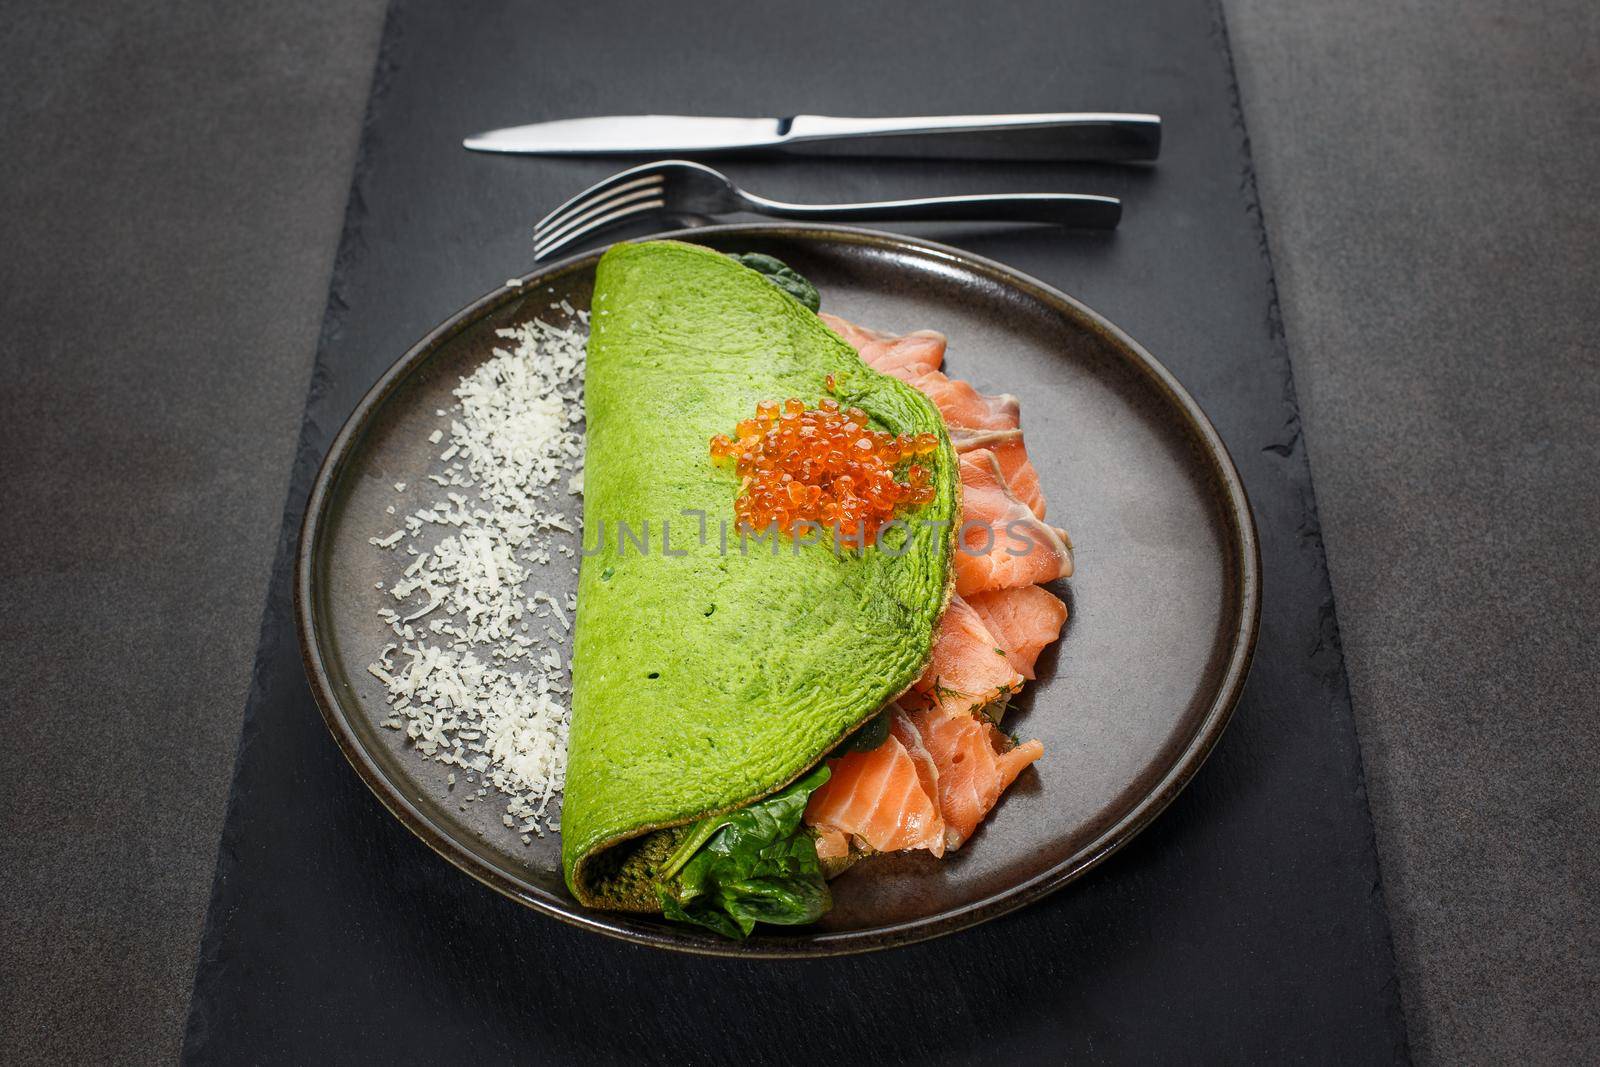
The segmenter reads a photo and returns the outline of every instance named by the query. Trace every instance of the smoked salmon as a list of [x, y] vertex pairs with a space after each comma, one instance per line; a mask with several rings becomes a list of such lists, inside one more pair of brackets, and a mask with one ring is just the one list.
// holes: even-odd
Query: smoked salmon
[[822, 321], [856, 349], [865, 363], [880, 371], [902, 379], [928, 395], [943, 414], [950, 429], [993, 430], [1016, 429], [1020, 420], [1020, 406], [1017, 398], [1008, 394], [990, 395], [981, 394], [967, 382], [949, 378], [940, 371], [947, 342], [945, 335], [928, 329], [899, 336], [861, 326], [825, 312], [819, 312]]
[[965, 604], [980, 617], [1000, 648], [1004, 649], [1009, 664], [1023, 679], [1034, 680], [1037, 657], [1045, 647], [1057, 640], [1068, 616], [1066, 605], [1049, 591], [1036, 584], [1023, 587], [975, 593], [965, 599]]
[[939, 806], [944, 825], [944, 845], [949, 850], [957, 849], [971, 834], [1022, 770], [1042, 756], [1044, 747], [1036, 739], [1015, 745], [988, 721], [965, 714], [950, 714], [931, 701], [914, 701], [905, 715], [917, 730], [938, 769], [937, 789]]
[[920, 732], [904, 713], [894, 711], [889, 735], [878, 747], [866, 752], [851, 753], [829, 761], [831, 777], [809, 797], [805, 817], [807, 825], [852, 835], [874, 851], [927, 850], [940, 857], [945, 850], [946, 833], [939, 803], [936, 765], [921, 738]]
[[850, 850], [849, 838], [842, 831], [832, 828], [819, 828], [815, 836], [815, 843], [818, 859], [825, 862], [842, 860], [848, 857]]
[[932, 400], [951, 429], [990, 430], [1016, 429], [1020, 422], [1020, 405], [1016, 397], [1009, 394], [988, 395], [980, 393], [969, 383], [951, 378], [938, 371], [931, 371], [908, 381]]
[[826, 324], [857, 350], [863, 361], [877, 370], [908, 382], [940, 370], [947, 342], [946, 336], [936, 331], [923, 330], [904, 335], [895, 335], [859, 326], [824, 312], [818, 315]]
[[952, 597], [935, 633], [933, 649], [928, 667], [913, 687], [916, 691], [932, 694], [940, 705], [951, 712], [974, 712], [1005, 699], [1019, 689], [1024, 679], [1011, 663], [999, 639], [992, 634], [979, 614], [957, 594]]
[[824, 313], [821, 318], [877, 370], [905, 380], [929, 396], [944, 417], [960, 461], [964, 521], [954, 562], [955, 590], [936, 630], [929, 665], [910, 691], [893, 704], [889, 736], [874, 749], [829, 760], [832, 776], [810, 799], [805, 820], [816, 830], [819, 859], [841, 868], [862, 851], [926, 850], [937, 856], [962, 846], [1021, 772], [1044, 754], [1039, 740], [1015, 743], [993, 725], [994, 710], [1031, 678], [1042, 649], [1058, 638], [1068, 616], [1064, 602], [1038, 585], [1073, 573], [1072, 546], [1064, 531], [1044, 523], [1045, 499], [1020, 430], [1020, 405], [1013, 395], [987, 395], [941, 372], [946, 338], [930, 330], [900, 336], [871, 330]]
[[1045, 516], [1045, 501], [1037, 472], [1028, 457], [1021, 429], [979, 430], [951, 428], [950, 435], [956, 450], [960, 453], [986, 449], [994, 453], [1006, 481], [1012, 492], [1042, 520]]
[[1072, 547], [1064, 531], [1045, 524], [1009, 489], [994, 453], [984, 448], [960, 454], [963, 518], [954, 565], [956, 574], [955, 591], [958, 597], [987, 590], [1022, 587], [1070, 576], [1073, 571]]

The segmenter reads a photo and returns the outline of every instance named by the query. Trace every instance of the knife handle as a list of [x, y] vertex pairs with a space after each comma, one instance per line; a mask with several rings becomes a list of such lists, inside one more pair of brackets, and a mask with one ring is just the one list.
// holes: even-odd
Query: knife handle
[[783, 121], [778, 147], [787, 152], [821, 155], [883, 156], [946, 159], [1093, 161], [1154, 161], [1160, 153], [1161, 119], [1148, 113], [1064, 113], [884, 118], [845, 118], [802, 114]]

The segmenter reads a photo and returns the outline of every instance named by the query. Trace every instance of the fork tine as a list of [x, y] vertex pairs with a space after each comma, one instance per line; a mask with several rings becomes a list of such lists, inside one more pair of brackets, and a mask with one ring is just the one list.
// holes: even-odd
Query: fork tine
[[602, 184], [605, 188], [595, 187], [574, 198], [536, 224], [534, 230], [536, 239], [543, 234], [548, 234], [566, 228], [568, 224], [588, 214], [593, 214], [593, 210], [597, 205], [621, 202], [618, 198], [626, 198], [626, 194], [661, 189], [664, 184], [664, 177], [657, 174], [642, 176], [621, 184], [611, 181]]
[[663, 196], [662, 180], [658, 177], [651, 179], [641, 179], [645, 184], [636, 188], [634, 183], [622, 186], [601, 197], [580, 205], [555, 225], [540, 224], [535, 227], [534, 236], [536, 246], [557, 239], [569, 230], [595, 217], [634, 202]]
[[655, 199], [620, 209], [595, 219], [541, 246], [536, 244], [534, 254], [535, 261], [540, 260], [577, 240], [600, 230], [606, 229], [634, 215], [663, 210], [666, 206], [665, 199]]
[[665, 199], [659, 191], [648, 191], [626, 195], [607, 203], [571, 222], [556, 232], [547, 232], [536, 237], [534, 247], [536, 258], [546, 253], [549, 249], [566, 244], [569, 237], [580, 236], [596, 226], [604, 226], [621, 211], [642, 202], [642, 206], [657, 208], [664, 207]]
[[648, 163], [618, 172], [580, 191], [548, 214], [536, 224], [536, 230], [550, 227], [562, 221], [573, 212], [624, 185], [634, 188], [634, 183], [653, 177], [660, 177], [660, 163]]

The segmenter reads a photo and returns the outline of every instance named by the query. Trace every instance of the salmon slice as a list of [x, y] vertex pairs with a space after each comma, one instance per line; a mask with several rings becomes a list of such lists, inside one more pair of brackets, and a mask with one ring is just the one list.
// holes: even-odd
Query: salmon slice
[[[937, 801], [936, 767], [919, 734], [908, 722], [901, 726], [892, 725], [890, 735], [875, 749], [862, 753], [851, 753], [828, 762], [832, 775], [809, 799], [804, 820], [808, 825], [853, 835], [877, 852], [924, 849], [942, 857], [946, 831]], [[906, 740], [912, 740], [914, 749], [908, 749]]]
[[857, 350], [863, 361], [877, 370], [909, 382], [940, 369], [948, 339], [938, 331], [922, 330], [905, 335], [895, 335], [859, 326], [829, 313], [819, 313], [819, 318]]
[[896, 710], [891, 718], [891, 736], [899, 741], [911, 758], [924, 793], [937, 807], [937, 766], [926, 746], [920, 732], [905, 712], [895, 705]]
[[815, 844], [818, 859], [822, 861], [844, 860], [849, 854], [849, 844], [847, 836], [841, 830], [825, 828], [816, 833]]
[[932, 399], [950, 429], [989, 430], [1017, 429], [1020, 421], [1020, 406], [1017, 398], [1009, 394], [983, 395], [967, 382], [950, 378], [938, 371], [930, 371], [909, 382]]
[[970, 836], [1022, 770], [1042, 756], [1043, 745], [1037, 739], [1013, 746], [1008, 738], [988, 722], [966, 714], [951, 714], [924, 699], [912, 702], [906, 713], [910, 724], [917, 729], [938, 770], [937, 786], [939, 807], [944, 823], [944, 844], [949, 851], [959, 848]]
[[1005, 699], [1020, 688], [1024, 678], [1013, 667], [999, 639], [994, 636], [976, 611], [958, 595], [953, 596], [936, 629], [930, 661], [924, 673], [912, 686], [916, 691], [932, 694], [935, 700], [949, 712], [975, 711]]
[[1045, 499], [1020, 431], [1020, 404], [1013, 395], [987, 395], [941, 372], [946, 337], [931, 330], [899, 336], [865, 328], [823, 312], [821, 320], [855, 348], [868, 365], [909, 382], [930, 397], [943, 416], [960, 457], [964, 522], [955, 561], [955, 594], [940, 622], [927, 671], [893, 707], [890, 735], [874, 750], [829, 760], [832, 777], [809, 798], [805, 822], [817, 829], [818, 854], [826, 863], [847, 862], [852, 838], [878, 852], [924, 848], [938, 856], [963, 844], [1021, 772], [1044, 753], [1039, 740], [1017, 744], [974, 712], [1002, 701], [1032, 677], [1039, 652], [1058, 637], [1068, 615], [1064, 603], [1036, 584], [1072, 575], [1072, 548], [1065, 531], [1044, 524]]
[[949, 432], [957, 453], [986, 449], [994, 453], [1010, 490], [1042, 520], [1045, 516], [1046, 504], [1037, 472], [1029, 460], [1021, 429], [991, 430], [978, 430], [955, 428]]
[[965, 604], [982, 619], [989, 632], [1005, 651], [1010, 666], [1024, 679], [1034, 680], [1036, 659], [1044, 648], [1058, 639], [1068, 616], [1066, 605], [1059, 598], [1040, 586], [1029, 586], [975, 593], [965, 599]]
[[993, 451], [979, 449], [960, 455], [963, 519], [954, 565], [956, 574], [955, 593], [962, 597], [988, 590], [1024, 587], [1070, 576], [1073, 572], [1072, 545], [1064, 530], [1046, 525], [1009, 489]]
[[[896, 376], [917, 387], [936, 402], [955, 438], [958, 431], [1005, 430], [1016, 429], [1020, 420], [1020, 406], [1016, 397], [1006, 394], [992, 396], [980, 393], [967, 382], [949, 378], [940, 371], [948, 340], [944, 334], [930, 330], [921, 330], [905, 335], [897, 335], [861, 326], [826, 312], [818, 312], [819, 318], [858, 351], [863, 361], [881, 372]], [[994, 447], [990, 442], [973, 447]]]

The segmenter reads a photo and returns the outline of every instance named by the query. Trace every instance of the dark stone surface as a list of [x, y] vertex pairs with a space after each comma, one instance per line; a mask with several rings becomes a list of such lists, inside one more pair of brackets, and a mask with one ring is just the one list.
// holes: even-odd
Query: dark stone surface
[[[974, 24], [963, 6], [922, 4], [913, 23], [844, 3], [812, 12], [829, 36], [798, 36], [779, 11], [729, 4], [650, 12], [591, 4], [550, 23], [464, 15], [459, 7], [402, 3], [391, 12], [302, 436], [202, 954], [186, 1049], [195, 1062], [459, 1056], [787, 1060], [802, 1020], [807, 1058], [1099, 1059], [1119, 1062], [1404, 1059], [1404, 1038], [1359, 764], [1310, 488], [1222, 28], [1208, 7], [1178, 1], [1136, 8], [1095, 2], [1015, 4]], [[971, 230], [943, 235], [1061, 285], [1141, 338], [1187, 383], [1232, 447], [1258, 513], [1267, 593], [1255, 670], [1235, 722], [1194, 784], [1145, 835], [1074, 889], [963, 935], [880, 955], [780, 966], [663, 955], [589, 936], [519, 908], [461, 877], [391, 820], [343, 763], [311, 703], [287, 609], [286, 552], [310, 474], [333, 432], [376, 374], [430, 324], [527, 265], [527, 219], [612, 163], [479, 158], [456, 149], [462, 131], [546, 114], [638, 110], [644, 84], [650, 108], [709, 112], [732, 97], [751, 113], [783, 113], [801, 85], [812, 108], [838, 114], [865, 98], [883, 112], [1043, 109], [1061, 97], [1165, 114], [1172, 121], [1159, 168], [817, 162], [730, 163], [733, 176], [775, 196], [852, 199], [947, 189], [1089, 187], [1128, 196], [1128, 221], [1114, 238], [1085, 238], [1048, 230]], [[913, 65], [884, 63], [878, 42], [890, 26]], [[531, 63], [463, 63], [482, 55], [539, 56]]]
[[1600, 571], [1593, 557], [1600, 520], [1600, 232], [1600, 6], [1589, 0], [1465, 0], [1447, 5], [1235, 3], [1229, 7], [1273, 245], [1338, 603], [1413, 1041], [1422, 1059], [1436, 1063], [1575, 1062], [1600, 1046], [1600, 910], [1600, 701], [1595, 697]]
[[296, 0], [272, 5], [5, 3], [0, 38], [0, 462], [8, 504], [0, 599], [0, 1062], [159, 1062], [177, 1054], [281, 505], [381, 19], [381, 4], [330, 6]]

